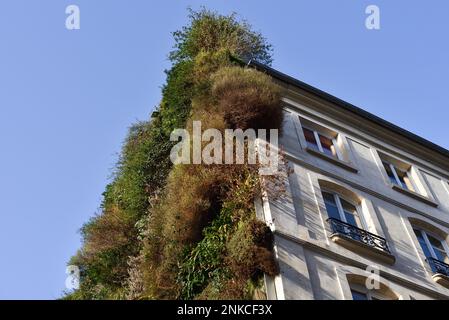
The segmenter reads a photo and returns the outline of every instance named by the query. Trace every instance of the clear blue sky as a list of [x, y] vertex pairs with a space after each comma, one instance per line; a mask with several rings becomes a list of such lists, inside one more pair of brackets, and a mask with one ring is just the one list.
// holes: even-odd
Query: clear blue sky
[[[449, 82], [448, 1], [364, 0], [253, 1], [245, 0], [184, 1], [112, 0], [3, 0], [0, 7], [0, 218], [0, 298], [23, 298], [50, 299], [59, 297], [64, 287], [66, 262], [80, 245], [79, 227], [98, 210], [102, 193], [128, 127], [137, 119], [146, 119], [160, 98], [160, 88], [165, 78], [163, 70], [169, 66], [166, 56], [173, 44], [170, 33], [186, 23], [186, 7], [198, 8], [203, 4], [224, 13], [237, 12], [265, 35], [274, 46], [274, 67], [378, 115], [434, 142], [448, 148]], [[369, 31], [364, 27], [365, 9], [368, 4], [377, 4], [381, 11], [381, 31]], [[65, 30], [65, 7], [76, 3], [81, 9], [81, 31]]]

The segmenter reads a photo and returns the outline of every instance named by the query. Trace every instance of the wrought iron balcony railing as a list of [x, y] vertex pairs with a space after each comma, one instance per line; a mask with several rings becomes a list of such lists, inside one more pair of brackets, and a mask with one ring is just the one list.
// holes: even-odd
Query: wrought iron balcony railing
[[386, 239], [354, 226], [334, 218], [330, 218], [326, 221], [328, 221], [331, 227], [333, 234], [341, 235], [356, 241], [360, 242], [373, 248], [381, 250], [391, 255]]
[[449, 264], [447, 264], [437, 259], [431, 258], [427, 258], [427, 260], [433, 272], [437, 274], [442, 274], [448, 277], [449, 277]]

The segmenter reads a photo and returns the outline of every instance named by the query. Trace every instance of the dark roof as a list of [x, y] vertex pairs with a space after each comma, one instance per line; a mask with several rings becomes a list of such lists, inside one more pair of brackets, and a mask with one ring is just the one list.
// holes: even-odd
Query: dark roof
[[253, 60], [251, 60], [246, 64], [266, 73], [272, 77], [286, 83], [297, 87], [305, 91], [315, 95], [361, 117], [371, 121], [383, 127], [407, 138], [446, 157], [449, 157], [449, 150], [446, 149], [415, 134], [389, 122], [377, 116], [362, 109], [310, 85], [285, 74], [278, 71], [268, 66]]

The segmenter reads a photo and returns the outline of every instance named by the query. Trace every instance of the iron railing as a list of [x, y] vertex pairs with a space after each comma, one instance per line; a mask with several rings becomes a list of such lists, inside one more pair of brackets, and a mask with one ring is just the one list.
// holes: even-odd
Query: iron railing
[[360, 242], [373, 248], [381, 250], [390, 254], [391, 253], [387, 243], [386, 239], [374, 234], [334, 218], [330, 218], [326, 221], [328, 221], [331, 227], [333, 234], [341, 235], [356, 241]]
[[427, 260], [433, 272], [437, 274], [442, 274], [449, 277], [449, 264], [446, 264], [446, 263], [434, 258], [429, 257]]

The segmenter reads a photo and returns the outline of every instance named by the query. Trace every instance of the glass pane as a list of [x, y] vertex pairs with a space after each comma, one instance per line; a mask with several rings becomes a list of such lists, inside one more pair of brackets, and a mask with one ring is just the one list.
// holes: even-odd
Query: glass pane
[[324, 192], [323, 190], [322, 194], [325, 202], [329, 202], [328, 203], [336, 205], [334, 194], [328, 192]]
[[435, 248], [434, 247], [434, 251], [436, 255], [436, 258], [440, 261], [447, 263], [448, 263], [448, 259], [449, 260], [447, 255], [445, 251], [443, 250], [439, 250]]
[[333, 194], [326, 192], [322, 192], [327, 212], [329, 218], [334, 218], [340, 220], [341, 220], [341, 218], [338, 209], [336, 202], [335, 204], [335, 199]]
[[407, 172], [403, 171], [400, 170], [396, 168], [396, 172], [398, 176], [402, 187], [409, 190], [414, 191], [414, 189], [409, 177], [408, 176]]
[[354, 214], [350, 214], [346, 212], [345, 213], [346, 222], [351, 225], [356, 227], [361, 228], [360, 222], [357, 216], [353, 215]]
[[330, 219], [331, 218], [335, 218], [333, 219], [341, 220], [341, 218], [339, 214], [337, 206], [329, 205], [331, 204], [326, 203], [326, 207], [327, 213]]
[[394, 174], [391, 169], [390, 164], [386, 162], [383, 162], [384, 167], [386, 171], [391, 183], [398, 185], [398, 182], [397, 182]]
[[434, 237], [430, 235], [427, 235], [430, 243], [431, 243], [432, 246], [436, 255], [436, 258], [441, 261], [447, 263], [449, 259], [443, 245], [441, 240], [437, 239]]
[[444, 248], [441, 240], [437, 239], [434, 237], [428, 234], [427, 235], [429, 241], [433, 247], [444, 251]]
[[361, 226], [359, 218], [357, 214], [357, 210], [355, 206], [347, 201], [343, 199], [340, 198], [341, 203], [342, 205], [346, 220], [347, 223], [360, 228]]
[[307, 144], [308, 147], [317, 151], [319, 151], [318, 145], [313, 131], [306, 128], [303, 128], [303, 130]]
[[427, 245], [425, 240], [422, 234], [421, 230], [414, 229], [415, 234], [424, 253], [427, 258], [433, 257], [432, 256], [430, 250]]
[[353, 300], [368, 300], [367, 294], [363, 293], [353, 290], [351, 290]]
[[332, 139], [330, 139], [324, 136], [320, 135], [319, 136], [322, 148], [324, 153], [330, 156], [336, 157], [337, 156], [336, 152], [335, 147], [333, 144], [333, 143]]
[[357, 211], [356, 206], [349, 202], [341, 198], [340, 199], [341, 203], [344, 211], [353, 214], [357, 214]]

